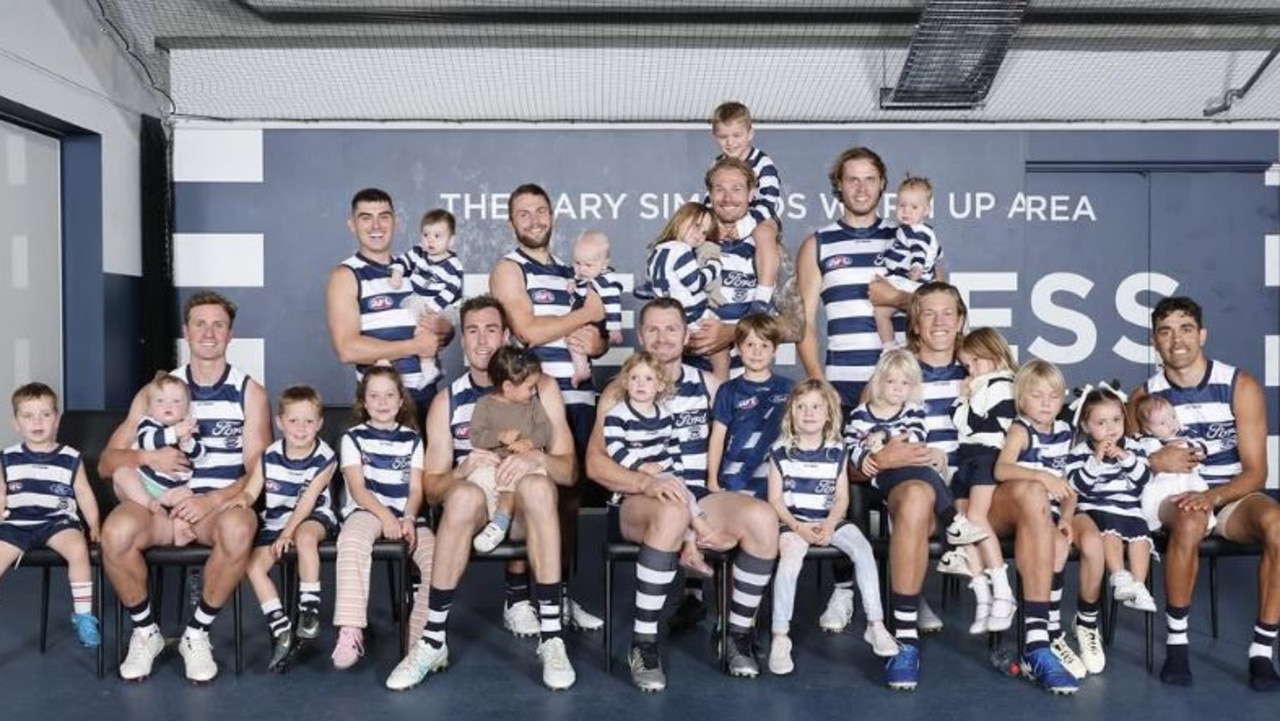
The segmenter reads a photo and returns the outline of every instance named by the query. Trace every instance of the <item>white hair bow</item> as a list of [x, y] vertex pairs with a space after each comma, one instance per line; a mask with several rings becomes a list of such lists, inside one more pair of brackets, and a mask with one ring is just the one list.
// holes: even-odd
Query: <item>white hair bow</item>
[[1076, 390], [1076, 397], [1070, 407], [1073, 411], [1072, 427], [1078, 429], [1085, 398], [1094, 390], [1106, 390], [1118, 397], [1122, 405], [1128, 402], [1127, 395], [1119, 387], [1119, 381], [1100, 381], [1097, 385], [1087, 384], [1083, 387]]

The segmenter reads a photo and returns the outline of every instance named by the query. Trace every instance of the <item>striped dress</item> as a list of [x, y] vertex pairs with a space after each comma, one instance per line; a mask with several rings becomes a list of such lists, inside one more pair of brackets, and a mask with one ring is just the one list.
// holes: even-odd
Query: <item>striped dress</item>
[[1237, 429], [1232, 403], [1238, 371], [1235, 367], [1210, 359], [1204, 378], [1195, 386], [1183, 388], [1172, 385], [1163, 373], [1158, 373], [1145, 382], [1146, 393], [1163, 397], [1170, 400], [1185, 437], [1203, 442], [1207, 449], [1206, 456], [1199, 469], [1199, 474], [1210, 487], [1226, 483], [1242, 472], [1242, 466], [1238, 450]]
[[[875, 326], [872, 304], [867, 294], [871, 279], [884, 271], [876, 264], [876, 259], [894, 237], [897, 225], [878, 218], [876, 223], [866, 228], [854, 228], [839, 220], [815, 233], [817, 263], [821, 274], [821, 298], [826, 318], [826, 340], [825, 375], [840, 394], [842, 405], [849, 409], [857, 405], [863, 388], [872, 375], [881, 352], [881, 344]], [[902, 319], [895, 318], [895, 328], [901, 329]]]
[[[360, 335], [383, 341], [401, 341], [411, 339], [416, 329], [417, 322], [412, 311], [404, 305], [413, 292], [412, 284], [402, 284], [398, 290], [390, 288], [391, 266], [371, 260], [357, 253], [340, 264], [349, 269], [357, 280], [357, 302], [360, 314]], [[419, 358], [414, 356], [390, 360], [399, 373], [406, 388], [412, 391], [421, 391], [432, 382], [424, 376]], [[356, 365], [357, 378], [361, 378], [368, 365]]]
[[705, 266], [699, 266], [693, 248], [679, 239], [669, 239], [657, 244], [649, 251], [646, 266], [650, 288], [656, 297], [670, 297], [680, 302], [684, 308], [686, 323], [691, 324], [703, 318], [710, 307], [706, 288], [721, 277], [721, 262], [717, 259], [710, 260]]
[[[285, 442], [281, 440], [274, 442], [264, 453], [262, 458], [264, 481], [264, 507], [261, 517], [260, 537], [267, 534], [273, 539], [285, 528], [300, 498], [320, 474], [335, 464], [336, 456], [331, 447], [322, 440], [317, 439], [310, 453], [302, 458], [290, 458], [285, 449]], [[337, 528], [328, 487], [317, 498], [311, 515], [323, 518], [331, 528]]]
[[243, 438], [245, 419], [244, 405], [249, 377], [229, 364], [220, 380], [209, 386], [196, 385], [188, 364], [174, 370], [171, 374], [185, 381], [189, 386], [191, 398], [191, 411], [198, 423], [198, 433], [206, 452], [193, 463], [191, 480], [187, 484], [195, 494], [199, 494], [228, 487], [246, 474], [243, 450]]
[[[412, 429], [398, 424], [392, 429], [380, 429], [363, 422], [349, 430], [342, 436], [341, 447], [342, 468], [361, 465], [366, 489], [398, 518], [403, 517], [409, 496], [411, 469], [423, 468], [423, 449], [420, 435]], [[343, 511], [344, 520], [362, 507], [348, 492]]]
[[49, 523], [58, 522], [78, 524], [77, 505], [74, 493], [74, 480], [82, 461], [80, 453], [74, 449], [61, 444], [48, 452], [33, 451], [21, 443], [5, 449], [0, 456], [7, 488], [6, 505], [9, 515], [3, 522], [18, 528], [33, 529]]
[[[504, 257], [520, 267], [524, 278], [526, 291], [535, 317], [548, 316], [563, 316], [572, 311], [574, 300], [574, 277], [572, 268], [552, 256], [546, 264], [532, 258], [522, 249], [516, 249]], [[573, 362], [564, 337], [530, 348], [541, 362], [543, 371], [555, 379], [567, 406], [579, 405], [590, 406], [595, 403], [595, 391], [590, 378], [575, 387], [572, 382]]]
[[805, 449], [788, 446], [780, 442], [771, 449], [770, 458], [782, 480], [782, 496], [784, 504], [793, 517], [800, 522], [820, 522], [826, 520], [829, 510], [833, 505], [838, 483], [846, 463], [847, 454], [845, 446], [839, 443], [829, 443], [815, 449]]
[[1104, 534], [1110, 533], [1128, 541], [1149, 539], [1147, 522], [1144, 518], [1141, 501], [1142, 489], [1151, 481], [1151, 473], [1145, 453], [1137, 442], [1123, 437], [1120, 446], [1129, 452], [1128, 458], [1118, 461], [1099, 461], [1095, 456], [1092, 442], [1087, 440], [1077, 444], [1072, 448], [1067, 460], [1066, 477], [1077, 493], [1076, 513], [1086, 513]]

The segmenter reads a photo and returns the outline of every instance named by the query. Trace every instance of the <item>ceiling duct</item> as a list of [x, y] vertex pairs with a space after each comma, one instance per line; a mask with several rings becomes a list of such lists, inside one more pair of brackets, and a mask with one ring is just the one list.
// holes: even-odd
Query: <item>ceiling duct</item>
[[983, 103], [1002, 64], [1012, 39], [1021, 25], [1027, 6], [1027, 0], [930, 0], [922, 13], [911, 38], [907, 57], [895, 88], [882, 88], [880, 102], [882, 109], [968, 109], [978, 107]]

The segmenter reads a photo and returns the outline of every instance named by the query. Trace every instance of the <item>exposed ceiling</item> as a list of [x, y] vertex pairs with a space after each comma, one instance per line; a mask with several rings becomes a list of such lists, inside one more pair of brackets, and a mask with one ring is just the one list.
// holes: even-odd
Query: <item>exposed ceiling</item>
[[[481, 0], [85, 0], [108, 21], [173, 102], [175, 117], [277, 120], [344, 120], [678, 122], [704, 119], [715, 104], [727, 99], [743, 100], [763, 122], [830, 122], [1200, 120], [1232, 90], [1244, 86], [1280, 44], [1280, 2], [1273, 0], [879, 0], [857, 3], [826, 0], [556, 0], [549, 2]], [[907, 89], [906, 64], [923, 86], [981, 80], [975, 104], [940, 108], [937, 103], [882, 105], [882, 89]], [[1279, 63], [1256, 76], [1254, 86], [1214, 120], [1280, 120], [1280, 67]], [[997, 27], [980, 13], [1000, 4], [1023, 7]], [[980, 65], [986, 77], [952, 67], [965, 57]], [[925, 9], [949, 11], [940, 23], [920, 22]], [[938, 37], [952, 44], [939, 52]]]

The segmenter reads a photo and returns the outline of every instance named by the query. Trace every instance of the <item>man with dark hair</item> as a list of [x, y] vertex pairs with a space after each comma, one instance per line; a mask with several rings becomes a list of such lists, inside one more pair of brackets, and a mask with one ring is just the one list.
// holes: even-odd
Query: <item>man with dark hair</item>
[[[138, 680], [150, 675], [153, 663], [165, 645], [152, 611], [148, 591], [147, 567], [143, 553], [148, 547], [173, 544], [173, 517], [190, 523], [197, 541], [214, 549], [204, 568], [201, 599], [178, 645], [188, 681], [208, 682], [217, 674], [207, 627], [246, 574], [257, 524], [256, 515], [241, 501], [248, 478], [271, 439], [270, 409], [263, 387], [226, 361], [236, 310], [229, 300], [215, 293], [197, 293], [185, 303], [184, 335], [191, 356], [188, 363], [172, 371], [190, 387], [191, 406], [206, 453], [190, 465], [184, 453], [172, 445], [153, 451], [132, 449], [136, 430], [148, 407], [145, 388], [134, 397], [128, 417], [115, 431], [101, 454], [99, 476], [112, 479], [116, 486], [141, 483], [137, 468], [147, 466], [167, 474], [190, 472], [193, 495], [169, 509], [152, 510], [125, 499], [107, 518], [102, 531], [103, 564], [121, 602], [127, 607], [134, 624], [128, 654], [119, 669], [122, 679]], [[117, 497], [129, 497], [119, 489]]]
[[1152, 341], [1163, 368], [1130, 396], [1132, 410], [1146, 395], [1164, 396], [1172, 405], [1185, 436], [1205, 443], [1207, 453], [1188, 445], [1168, 444], [1149, 458], [1153, 472], [1196, 473], [1209, 485], [1208, 491], [1181, 493], [1162, 500], [1158, 515], [1170, 537], [1164, 560], [1167, 634], [1166, 659], [1159, 675], [1163, 683], [1186, 686], [1192, 683], [1188, 646], [1188, 615], [1198, 569], [1199, 543], [1208, 533], [1210, 513], [1216, 517], [1213, 533], [1231, 541], [1263, 545], [1259, 569], [1258, 613], [1248, 654], [1250, 687], [1258, 691], [1280, 691], [1280, 680], [1272, 661], [1280, 613], [1280, 504], [1262, 492], [1267, 480], [1267, 415], [1264, 393], [1257, 379], [1246, 371], [1207, 357], [1203, 351], [1208, 332], [1203, 324], [1201, 307], [1189, 297], [1163, 298], [1152, 312]]
[[[447, 667], [446, 623], [455, 591], [470, 559], [473, 537], [488, 520], [484, 490], [465, 479], [478, 467], [493, 466], [499, 489], [513, 489], [517, 515], [510, 536], [526, 540], [537, 589], [539, 648], [544, 684], [553, 690], [568, 689], [577, 679], [566, 653], [560, 625], [561, 539], [556, 490], [576, 483], [573, 443], [556, 379], [541, 373], [536, 395], [552, 424], [552, 441], [545, 452], [534, 450], [500, 459], [496, 453], [471, 447], [469, 423], [478, 400], [490, 391], [489, 360], [508, 341], [508, 327], [503, 305], [487, 294], [466, 300], [460, 308], [461, 345], [469, 369], [434, 399], [426, 417], [425, 435], [431, 439], [425, 450], [423, 476], [428, 502], [441, 505], [442, 513], [437, 531], [428, 605], [428, 619], [422, 637], [414, 642], [407, 657], [393, 671], [385, 684], [392, 690], [403, 690], [420, 683], [427, 674]], [[528, 606], [527, 596], [514, 601]]]
[[420, 421], [437, 388], [423, 373], [421, 358], [434, 358], [441, 342], [451, 331], [448, 321], [438, 314], [426, 315], [419, 321], [405, 303], [413, 293], [411, 284], [391, 287], [393, 244], [396, 225], [395, 209], [390, 196], [380, 189], [366, 188], [353, 195], [348, 226], [359, 244], [356, 252], [331, 271], [326, 294], [327, 318], [332, 342], [340, 362], [355, 365], [358, 379], [365, 368], [380, 362], [390, 362], [400, 373], [405, 386], [412, 398]]
[[[509, 220], [518, 247], [497, 261], [490, 274], [489, 287], [508, 315], [511, 333], [541, 359], [544, 373], [555, 379], [564, 402], [577, 460], [581, 461], [595, 418], [596, 391], [590, 379], [575, 385], [571, 351], [589, 358], [599, 357], [607, 348], [607, 338], [596, 324], [605, 318], [604, 304], [595, 290], [589, 290], [581, 307], [574, 309], [573, 269], [550, 252], [555, 216], [546, 190], [532, 183], [518, 186], [508, 199]], [[576, 482], [559, 489], [564, 560], [567, 566], [576, 545], [578, 515], [583, 489]], [[598, 630], [604, 623], [566, 595], [566, 617], [571, 626], [585, 630]], [[520, 635], [520, 619], [509, 619], [507, 626]], [[517, 567], [512, 566], [513, 578], [519, 578]]]

